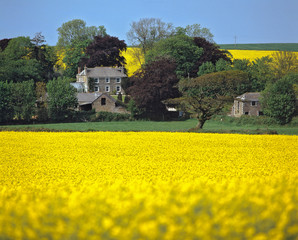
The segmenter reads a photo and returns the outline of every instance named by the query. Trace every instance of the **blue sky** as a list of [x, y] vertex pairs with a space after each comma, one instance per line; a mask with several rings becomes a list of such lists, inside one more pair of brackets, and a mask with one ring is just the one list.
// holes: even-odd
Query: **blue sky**
[[141, 18], [148, 18], [152, 17], [161, 19], [165, 22], [173, 23], [174, 26], [184, 26], [196, 23], [201, 24], [201, 26], [209, 28], [214, 35], [214, 39], [216, 43], [221, 44], [234, 43], [236, 35], [237, 43], [298, 43], [298, 0], [113, 0], [11, 0], [0, 0], [0, 39], [21, 36], [27, 36], [32, 37], [38, 32], [42, 32], [46, 40], [48, 45], [55, 45], [58, 40], [58, 36], [57, 29], [65, 22], [75, 19], [81, 19], [85, 21], [88, 26], [96, 26], [103, 25], [107, 28], [107, 33], [127, 42], [126, 33], [130, 30], [130, 25], [133, 21], [137, 21]]

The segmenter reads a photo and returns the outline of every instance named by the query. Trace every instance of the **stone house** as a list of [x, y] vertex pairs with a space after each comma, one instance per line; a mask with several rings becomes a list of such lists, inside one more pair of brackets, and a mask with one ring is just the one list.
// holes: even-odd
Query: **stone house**
[[123, 67], [116, 68], [110, 67], [100, 67], [90, 68], [84, 67], [83, 72], [79, 67], [76, 77], [76, 82], [75, 87], [78, 86], [83, 89], [84, 93], [93, 92], [113, 94], [119, 94], [117, 93], [125, 94], [121, 86], [121, 81], [128, 76], [123, 72]]
[[129, 113], [126, 109], [125, 107], [118, 103], [116, 99], [113, 98], [113, 97], [106, 93], [101, 93], [97, 92], [91, 93], [82, 93], [78, 92], [77, 95], [79, 106], [79, 110], [89, 111], [95, 108], [95, 112], [106, 111], [104, 112], [123, 113]]
[[263, 115], [262, 108], [260, 104], [260, 93], [256, 92], [248, 92], [236, 97], [234, 100], [234, 103], [232, 107], [231, 116], [235, 117], [239, 117], [243, 115], [258, 116]]

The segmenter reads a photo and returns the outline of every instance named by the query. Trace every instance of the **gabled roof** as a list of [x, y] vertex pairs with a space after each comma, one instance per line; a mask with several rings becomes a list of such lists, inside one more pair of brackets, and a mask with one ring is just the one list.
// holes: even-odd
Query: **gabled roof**
[[77, 93], [77, 97], [78, 99], [79, 105], [91, 104], [97, 99], [103, 95], [106, 97], [107, 97], [113, 101], [116, 102], [116, 100], [112, 97], [105, 93], [96, 92], [94, 93]]
[[84, 83], [80, 82], [73, 82], [75, 83], [70, 83], [70, 85], [76, 88], [78, 92], [85, 90], [84, 89]]
[[86, 68], [78, 75], [86, 75], [86, 69], [87, 71], [87, 76], [89, 77], [98, 78], [113, 77], [111, 78], [123, 77], [127, 77], [127, 75], [123, 73], [121, 68], [103, 67], [96, 67], [94, 68]]
[[237, 100], [246, 101], [259, 101], [261, 94], [258, 92], [248, 92], [236, 97]]

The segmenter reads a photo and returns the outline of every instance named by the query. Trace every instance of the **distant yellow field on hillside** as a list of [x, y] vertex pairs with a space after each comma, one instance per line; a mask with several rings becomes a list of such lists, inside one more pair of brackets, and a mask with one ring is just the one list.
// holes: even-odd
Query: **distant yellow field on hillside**
[[[234, 60], [235, 59], [247, 59], [251, 61], [256, 60], [254, 59], [261, 58], [267, 56], [269, 56], [278, 51], [272, 51], [254, 50], [227, 50], [232, 54]], [[298, 52], [295, 52], [297, 55], [298, 57]]]
[[[143, 64], [144, 62], [144, 57], [141, 52], [140, 49], [136, 48], [128, 48], [127, 51], [122, 53], [123, 55], [126, 59], [127, 63], [126, 67], [128, 71], [128, 76], [132, 76], [134, 72], [140, 68], [142, 62]], [[227, 50], [232, 54], [233, 58], [231, 59], [247, 59], [251, 61], [256, 60], [254, 59], [260, 58], [271, 55], [278, 51], [273, 51], [253, 50]], [[137, 52], [138, 59], [134, 56], [135, 52]], [[298, 57], [298, 52], [295, 52], [297, 55]]]

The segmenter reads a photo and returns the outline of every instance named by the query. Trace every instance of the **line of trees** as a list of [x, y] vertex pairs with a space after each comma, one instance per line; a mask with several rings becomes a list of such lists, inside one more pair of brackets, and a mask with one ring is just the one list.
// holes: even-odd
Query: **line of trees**
[[[245, 59], [232, 61], [232, 55], [227, 51], [221, 50], [213, 40], [213, 36], [209, 29], [203, 28], [198, 24], [189, 25], [185, 27], [174, 27], [172, 23], [167, 23], [155, 18], [145, 18], [132, 23], [127, 36], [132, 46], [138, 48], [145, 57], [145, 62], [139, 70], [130, 78], [122, 82], [122, 86], [131, 99], [127, 106], [135, 117], [143, 117], [153, 119], [166, 119], [167, 106], [172, 106], [192, 114], [198, 118], [198, 128], [202, 128], [205, 122], [214, 115], [220, 113], [232, 101], [234, 97], [245, 92], [263, 92], [263, 98], [262, 102], [265, 114], [276, 119], [281, 125], [289, 122], [295, 114], [295, 101], [297, 94], [297, 81], [298, 63], [297, 56], [290, 52], [279, 52], [269, 57], [264, 57], [251, 62]], [[120, 53], [126, 50], [127, 46], [123, 40], [108, 35], [104, 26], [87, 26], [83, 20], [77, 19], [65, 23], [57, 29], [59, 35], [57, 45], [52, 47], [45, 44], [45, 40], [41, 33], [37, 33], [34, 38], [24, 37], [0, 40], [0, 107], [1, 113], [0, 122], [8, 122], [14, 119], [21, 121], [29, 121], [33, 118], [46, 119], [61, 121], [71, 115], [69, 109], [74, 109], [76, 105], [74, 90], [69, 86], [69, 82], [74, 80], [78, 67], [113, 66], [125, 66], [126, 60]], [[140, 51], [135, 51], [135, 58], [139, 59]]]

